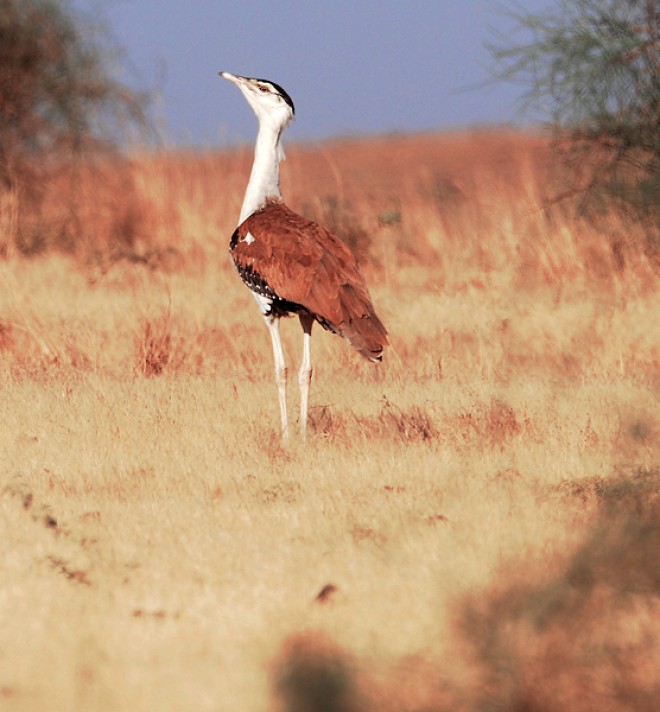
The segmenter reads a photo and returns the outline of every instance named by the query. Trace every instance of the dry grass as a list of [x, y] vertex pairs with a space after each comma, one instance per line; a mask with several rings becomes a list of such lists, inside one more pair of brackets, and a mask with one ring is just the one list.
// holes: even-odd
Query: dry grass
[[[350, 141], [288, 149], [283, 188], [292, 206], [330, 225], [360, 252], [378, 311], [391, 332], [393, 347], [380, 367], [359, 361], [338, 338], [317, 331], [309, 442], [281, 446], [269, 342], [257, 311], [228, 263], [227, 249], [251, 159], [248, 149], [225, 155], [167, 155], [135, 159], [125, 195], [110, 181], [80, 195], [87, 238], [68, 258], [52, 251], [28, 260], [9, 248], [0, 267], [1, 489], [0, 708], [11, 710], [438, 710], [651, 710], [660, 690], [658, 592], [659, 366], [657, 269], [649, 236], [612, 213], [595, 225], [572, 218], [565, 207], [544, 204], [562, 180], [543, 141], [531, 135], [479, 133]], [[11, 245], [16, 204], [6, 195], [0, 201], [3, 244]], [[294, 321], [283, 326], [292, 374], [299, 358], [299, 328]], [[291, 413], [298, 395], [291, 378]], [[121, 224], [126, 240], [111, 238]]]

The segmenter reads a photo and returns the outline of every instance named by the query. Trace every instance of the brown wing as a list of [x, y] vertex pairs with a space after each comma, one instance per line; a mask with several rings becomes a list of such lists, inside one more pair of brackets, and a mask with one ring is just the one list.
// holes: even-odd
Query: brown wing
[[282, 203], [271, 202], [248, 218], [238, 228], [232, 242], [232, 256], [240, 272], [248, 271], [259, 278], [279, 298], [303, 307], [324, 327], [345, 337], [361, 353], [372, 360], [380, 360], [384, 346], [388, 345], [386, 329], [376, 315], [365, 283], [352, 252], [340, 239], [319, 225], [296, 214]]

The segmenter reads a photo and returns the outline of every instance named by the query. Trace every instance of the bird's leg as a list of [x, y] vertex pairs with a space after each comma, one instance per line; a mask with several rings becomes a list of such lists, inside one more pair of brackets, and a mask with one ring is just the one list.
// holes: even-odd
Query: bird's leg
[[309, 393], [312, 376], [311, 349], [311, 334], [313, 323], [313, 318], [307, 314], [300, 314], [299, 319], [304, 332], [303, 337], [303, 356], [298, 376], [301, 397], [300, 416], [300, 428], [303, 438], [306, 434], [308, 411]]
[[285, 441], [288, 437], [288, 429], [286, 399], [287, 369], [280, 335], [279, 324], [279, 318], [267, 317], [266, 322], [271, 336], [275, 366], [275, 378], [278, 389], [282, 431], [282, 436]]

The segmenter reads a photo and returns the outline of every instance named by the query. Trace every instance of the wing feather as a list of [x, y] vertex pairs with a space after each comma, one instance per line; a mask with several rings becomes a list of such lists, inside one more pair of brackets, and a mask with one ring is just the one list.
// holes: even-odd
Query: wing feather
[[[278, 299], [298, 305], [307, 311], [326, 328], [345, 337], [359, 351], [372, 360], [379, 360], [384, 346], [388, 343], [386, 330], [376, 315], [365, 282], [353, 253], [340, 239], [321, 226], [295, 213], [281, 202], [269, 202], [266, 207], [247, 218], [238, 228], [232, 239], [232, 255], [239, 272], [249, 271], [259, 277]], [[253, 239], [246, 239], [248, 232]]]

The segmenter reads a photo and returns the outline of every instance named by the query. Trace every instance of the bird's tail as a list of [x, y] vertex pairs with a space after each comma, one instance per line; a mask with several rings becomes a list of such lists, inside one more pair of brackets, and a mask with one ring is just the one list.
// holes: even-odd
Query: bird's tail
[[384, 326], [376, 314], [367, 293], [361, 294], [348, 284], [343, 286], [340, 297], [343, 317], [339, 326], [339, 333], [360, 353], [365, 357], [374, 362], [381, 362], [384, 348], [388, 345], [387, 332]]

